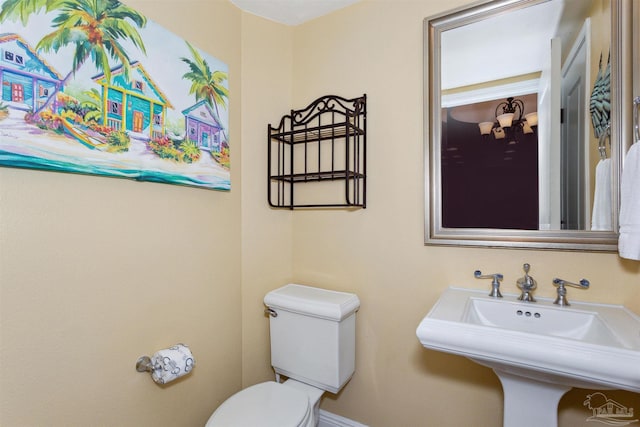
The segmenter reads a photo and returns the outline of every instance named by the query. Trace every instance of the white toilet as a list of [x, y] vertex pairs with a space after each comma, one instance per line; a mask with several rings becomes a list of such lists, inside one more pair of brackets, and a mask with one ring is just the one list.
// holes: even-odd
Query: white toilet
[[[332, 291], [295, 284], [290, 284], [268, 293], [263, 300], [270, 315], [271, 363], [276, 373], [276, 380], [251, 386], [230, 397], [209, 418], [206, 427], [314, 427], [318, 425], [320, 400], [325, 391], [337, 393], [353, 375], [355, 368], [355, 326], [356, 312], [361, 304], [355, 294]], [[288, 378], [285, 382], [280, 383], [280, 374]]]

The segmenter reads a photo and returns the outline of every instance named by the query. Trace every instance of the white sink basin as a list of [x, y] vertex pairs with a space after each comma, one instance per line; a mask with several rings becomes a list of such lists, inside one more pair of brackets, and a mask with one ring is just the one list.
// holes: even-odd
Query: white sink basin
[[[553, 304], [552, 300], [538, 297], [535, 303], [518, 301], [516, 295], [506, 295], [502, 298], [488, 297], [488, 291], [450, 287], [446, 290], [417, 328], [417, 336], [424, 347], [468, 357], [480, 364], [493, 368], [501, 380], [505, 394], [505, 425], [522, 425], [523, 419], [530, 418], [530, 425], [555, 425], [552, 420], [534, 418], [546, 411], [555, 414], [560, 396], [573, 387], [596, 389], [619, 389], [640, 392], [640, 318], [623, 306], [570, 301], [572, 305], [563, 307]], [[529, 406], [537, 400], [541, 402], [524, 417], [525, 405], [513, 404], [519, 400], [519, 393]]]
[[597, 311], [563, 307], [559, 307], [485, 298], [471, 297], [468, 301], [463, 318], [464, 322], [522, 332], [577, 340], [588, 343], [620, 347], [622, 344], [615, 334], [603, 321]]

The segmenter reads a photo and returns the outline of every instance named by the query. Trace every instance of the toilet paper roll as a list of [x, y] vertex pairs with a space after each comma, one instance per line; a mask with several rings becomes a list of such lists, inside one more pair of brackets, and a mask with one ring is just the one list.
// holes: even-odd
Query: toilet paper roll
[[165, 384], [185, 375], [189, 373], [195, 365], [195, 360], [188, 346], [184, 344], [177, 344], [169, 348], [157, 351], [151, 358], [153, 369], [151, 375], [153, 380], [159, 384]]

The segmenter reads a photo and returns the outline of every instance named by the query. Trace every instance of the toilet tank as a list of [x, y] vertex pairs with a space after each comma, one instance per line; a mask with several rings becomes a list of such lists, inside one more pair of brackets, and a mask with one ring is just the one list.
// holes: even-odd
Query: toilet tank
[[271, 363], [277, 373], [336, 394], [352, 376], [355, 369], [355, 321], [360, 302], [355, 294], [333, 291], [296, 284], [289, 284], [266, 294], [264, 304], [273, 311], [270, 320], [271, 352]]

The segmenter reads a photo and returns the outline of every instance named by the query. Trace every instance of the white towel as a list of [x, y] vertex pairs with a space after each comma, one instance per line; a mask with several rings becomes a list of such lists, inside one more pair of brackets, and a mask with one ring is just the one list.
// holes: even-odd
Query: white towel
[[636, 142], [630, 148], [626, 156], [621, 181], [621, 201], [619, 221], [620, 227], [619, 242], [618, 247], [620, 256], [627, 259], [640, 260], [640, 142]]
[[611, 160], [607, 158], [599, 161], [596, 168], [594, 199], [592, 219], [592, 225], [591, 229], [594, 231], [613, 231], [612, 220], [612, 201], [611, 178]]

